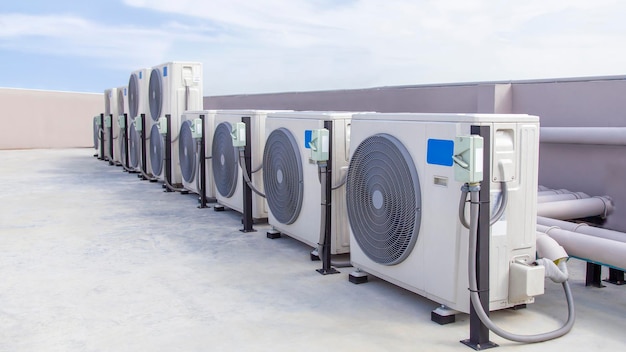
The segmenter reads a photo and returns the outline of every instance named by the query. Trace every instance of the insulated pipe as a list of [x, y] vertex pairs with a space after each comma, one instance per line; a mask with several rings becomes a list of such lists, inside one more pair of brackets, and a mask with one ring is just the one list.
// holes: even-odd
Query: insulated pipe
[[566, 189], [552, 190], [554, 189], [549, 189], [542, 191], [538, 191], [537, 194], [539, 196], [553, 195], [560, 194], [568, 194], [572, 193], [572, 192]]
[[583, 199], [590, 198], [590, 196], [582, 192], [573, 192], [571, 193], [560, 194], [546, 195], [538, 196], [537, 201], [539, 203], [543, 203], [559, 201], [570, 200]]
[[601, 238], [622, 242], [626, 242], [626, 233], [606, 229], [587, 225], [584, 223], [576, 223], [543, 217], [537, 216], [537, 224], [550, 227], [558, 227], [564, 230], [578, 233]]
[[626, 146], [626, 127], [542, 127], [540, 130], [540, 143], [582, 144], [589, 145], [611, 145]]
[[598, 263], [608, 265], [620, 269], [626, 269], [626, 243], [577, 233], [561, 229], [557, 227], [550, 227], [541, 225], [537, 225], [537, 231], [547, 234], [558, 242], [566, 250], [569, 255], [580, 258], [591, 260]]
[[539, 185], [538, 187], [538, 191], [544, 191], [549, 190], [551, 189], [545, 186]]
[[539, 216], [563, 220], [575, 219], [596, 216], [601, 216], [603, 219], [613, 211], [613, 204], [611, 198], [604, 196], [584, 199], [561, 201], [537, 204], [537, 215]]

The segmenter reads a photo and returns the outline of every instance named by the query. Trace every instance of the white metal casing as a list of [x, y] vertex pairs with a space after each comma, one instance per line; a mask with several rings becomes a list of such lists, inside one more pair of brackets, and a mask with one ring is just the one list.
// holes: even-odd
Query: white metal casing
[[491, 127], [491, 195], [492, 209], [500, 190], [498, 166], [494, 163], [505, 156], [511, 158], [515, 164], [506, 178], [510, 180], [507, 184], [509, 199], [507, 208], [503, 218], [491, 227], [490, 256], [490, 311], [524, 303], [532, 303], [533, 299], [517, 302], [508, 301], [509, 267], [515, 259], [535, 260], [536, 195], [538, 168], [539, 123], [537, 117], [525, 115], [477, 114], [473, 115], [453, 114], [366, 114], [355, 116], [352, 121], [351, 156], [364, 139], [379, 133], [388, 134], [398, 139], [410, 153], [417, 170], [421, 191], [421, 223], [417, 239], [411, 252], [403, 261], [393, 265], [382, 265], [370, 259], [358, 245], [351, 227], [351, 261], [355, 267], [461, 312], [469, 312], [468, 275], [468, 230], [462, 226], [458, 218], [458, 206], [462, 184], [455, 181], [453, 167], [427, 163], [428, 139], [451, 140], [460, 135], [469, 135], [471, 125]]
[[[251, 149], [251, 160], [252, 170], [256, 169], [262, 164], [263, 156], [263, 151], [265, 144], [265, 130], [266, 118], [268, 114], [275, 111], [263, 110], [218, 110], [215, 117], [215, 121], [214, 130], [222, 123], [227, 123], [232, 126], [239, 122], [242, 122], [242, 117], [250, 117], [250, 130], [251, 138], [248, 142]], [[215, 189], [215, 196], [219, 204], [239, 212], [243, 213], [243, 187], [242, 170], [238, 163], [237, 168], [237, 176], [235, 189], [233, 194], [229, 197], [220, 193], [219, 189]], [[264, 198], [253, 192], [252, 197], [252, 217], [255, 219], [264, 219], [268, 217], [267, 208], [267, 204]], [[263, 169], [253, 173], [251, 179], [252, 183], [256, 189], [263, 193]], [[213, 155], [211, 150], [212, 161], [225, 160], [221, 155]], [[215, 180], [217, 170], [213, 168], [214, 175], [213, 180]], [[228, 146], [233, 148], [231, 139]], [[217, 143], [217, 139], [213, 139], [211, 143]]]
[[[104, 129], [104, 155], [110, 162], [117, 161], [116, 156], [119, 156], [116, 143], [119, 135], [119, 132], [117, 126], [118, 105], [117, 100], [118, 99], [117, 88], [112, 88], [104, 90], [104, 120], [106, 121], [110, 118], [112, 129], [112, 136], [108, 126], [102, 126]], [[111, 155], [110, 140], [113, 139], [113, 155]]]
[[[152, 120], [150, 119], [148, 102], [149, 90], [149, 80], [151, 69], [145, 68], [133, 71], [129, 78], [128, 93], [127, 97], [128, 103], [129, 124], [128, 129], [130, 139], [134, 135], [138, 140], [136, 154], [133, 158], [137, 158], [137, 170], [141, 168], [141, 147], [148, 151], [150, 147], [149, 140], [150, 132], [152, 125]], [[137, 132], [137, 125], [140, 124], [140, 117], [143, 113], [145, 121], [145, 131]], [[151, 172], [151, 167], [149, 153], [147, 152], [146, 156], [146, 170], [149, 175]], [[145, 144], [141, 144], [141, 135], [146, 134], [146, 140]], [[130, 157], [132, 161], [133, 156]], [[131, 162], [131, 169], [133, 167]]]
[[[216, 110], [204, 110], [200, 111], [185, 111], [181, 117], [181, 131], [184, 126], [183, 121], [192, 121], [199, 118], [202, 114], [204, 117], [205, 149], [205, 158], [208, 158], [211, 154], [211, 148], [212, 144]], [[207, 159], [205, 165], [206, 192], [205, 195], [208, 198], [215, 198], [215, 187], [213, 177], [211, 160]], [[193, 179], [189, 183], [182, 177], [182, 183], [184, 188], [196, 194], [200, 194], [200, 183], [199, 179], [201, 170], [199, 170], [200, 165], [196, 163]], [[198, 162], [199, 155], [196, 155], [196, 161]], [[195, 151], [199, 154], [199, 149]]]
[[120, 125], [119, 120], [119, 116], [122, 116], [126, 113], [128, 113], [128, 91], [127, 86], [122, 86], [117, 88], [117, 114], [113, 116], [113, 134], [115, 142], [114, 149], [114, 159], [116, 162], [123, 163], [125, 162], [125, 141], [127, 137], [124, 134], [124, 130], [123, 125]]
[[[177, 139], [180, 128], [181, 115], [185, 111], [197, 111], [203, 109], [203, 101], [202, 64], [198, 62], [169, 62], [153, 67], [149, 77], [152, 81], [153, 75], [157, 75], [160, 82], [161, 92], [161, 100], [160, 113], [156, 117], [151, 107], [149, 116], [152, 120], [152, 124], [156, 123], [159, 119], [164, 119], [166, 115], [171, 115], [171, 178], [170, 182], [174, 185], [178, 185], [182, 184], [182, 177], [180, 169], [180, 165]], [[165, 174], [165, 164], [163, 161], [163, 166], [160, 173], [155, 175], [159, 180], [164, 180]], [[154, 127], [150, 126], [150, 138], [164, 138], [164, 135], [153, 136]], [[154, 94], [152, 88], [149, 88], [150, 94]], [[163, 150], [161, 155], [165, 156], [165, 150]]]
[[[303, 197], [300, 211], [296, 220], [290, 224], [281, 223], [272, 212], [270, 207], [268, 214], [268, 222], [275, 229], [312, 247], [317, 247], [320, 237], [321, 217], [321, 186], [318, 174], [318, 166], [314, 161], [310, 161], [311, 150], [306, 147], [305, 131], [323, 129], [325, 121], [332, 121], [332, 148], [330, 152], [332, 160], [332, 185], [339, 185], [347, 171], [350, 142], [350, 129], [351, 119], [354, 113], [346, 112], [314, 112], [288, 112], [269, 114], [266, 123], [266, 136], [270, 135], [273, 131], [279, 128], [285, 128], [291, 132], [299, 148], [303, 174]], [[345, 204], [345, 186], [332, 191], [331, 236], [331, 254], [349, 253], [350, 247], [349, 232]]]

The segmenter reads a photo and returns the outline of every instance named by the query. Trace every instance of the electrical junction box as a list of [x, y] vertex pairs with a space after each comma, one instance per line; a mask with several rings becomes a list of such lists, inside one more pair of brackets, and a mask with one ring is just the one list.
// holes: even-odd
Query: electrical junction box
[[517, 261], [512, 262], [509, 271], [509, 302], [523, 302], [533, 297], [544, 293], [545, 269], [543, 266], [529, 264], [523, 261]]
[[329, 158], [329, 131], [326, 129], [316, 129], [311, 131], [311, 139], [308, 145], [311, 152], [311, 160], [316, 161], [327, 161]]
[[159, 132], [162, 136], [163, 135], [167, 134], [167, 119], [164, 117], [160, 118], [159, 118], [157, 127], [158, 125]]
[[111, 116], [110, 115], [106, 115], [104, 118], [104, 124], [106, 128], [110, 128], [112, 123], [111, 118]]
[[459, 182], [468, 183], [477, 183], [483, 181], [483, 138], [476, 135], [469, 135], [467, 136], [458, 136], [455, 138], [454, 149], [452, 158], [454, 162], [455, 180]]
[[137, 132], [141, 132], [142, 130], [142, 116], [140, 115], [138, 116], [136, 116], [134, 120], [134, 125], [135, 129]]
[[231, 135], [232, 139], [233, 147], [245, 147], [246, 145], [246, 127], [245, 123], [241, 122], [236, 122], [238, 123], [234, 123], [232, 128]]
[[125, 128], [126, 123], [124, 115], [119, 115], [118, 118], [118, 124], [121, 129]]
[[195, 139], [201, 139], [202, 137], [203, 123], [202, 119], [198, 118], [191, 120], [191, 128], [192, 138]]

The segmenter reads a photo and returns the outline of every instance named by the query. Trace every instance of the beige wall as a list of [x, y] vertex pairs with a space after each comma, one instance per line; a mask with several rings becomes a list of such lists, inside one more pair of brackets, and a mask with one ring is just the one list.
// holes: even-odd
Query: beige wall
[[102, 112], [104, 103], [103, 93], [81, 93], [0, 88], [0, 149], [60, 148], [71, 147], [93, 147], [93, 132], [92, 121], [94, 116]]

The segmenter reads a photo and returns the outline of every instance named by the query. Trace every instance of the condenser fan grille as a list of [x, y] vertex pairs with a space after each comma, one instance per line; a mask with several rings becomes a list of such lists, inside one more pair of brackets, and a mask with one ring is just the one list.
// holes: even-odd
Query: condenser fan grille
[[153, 175], [160, 175], [163, 167], [163, 162], [164, 148], [163, 141], [159, 132], [158, 125], [154, 124], [151, 129], [150, 142], [150, 159]]
[[181, 171], [183, 178], [186, 182], [191, 182], [194, 180], [196, 165], [196, 143], [191, 132], [191, 121], [184, 121], [181, 126], [179, 137], [179, 156]]
[[[123, 88], [118, 90], [118, 97], [117, 101], [118, 115], [123, 115], [125, 112], [124, 90]], [[117, 116], [113, 117], [117, 119]]]
[[100, 117], [95, 117], [93, 120], [93, 133], [94, 149], [98, 149], [99, 147], [99, 127], [97, 122], [99, 118]]
[[139, 102], [139, 84], [138, 79], [136, 74], [131, 74], [129, 81], [128, 88], [128, 97], [129, 113], [131, 118], [135, 118], [138, 114]]
[[138, 133], [133, 124], [129, 129], [129, 136], [130, 134], [129, 143], [129, 156], [130, 166], [133, 168], [137, 168], [139, 163], [140, 147], [141, 141]]
[[233, 195], [236, 189], [238, 176], [237, 149], [233, 147], [231, 133], [231, 124], [227, 122], [222, 122], [216, 127], [214, 134], [212, 148], [212, 166], [215, 184], [218, 191], [224, 197], [229, 198]]
[[149, 85], [149, 103], [150, 115], [153, 121], [157, 121], [161, 115], [162, 103], [162, 88], [161, 75], [159, 69], [153, 69], [150, 76]]
[[287, 224], [291, 224], [297, 220], [301, 209], [303, 198], [303, 173], [301, 159], [297, 143], [290, 131], [282, 127], [271, 132], [267, 139], [264, 151], [263, 162], [264, 188], [269, 207], [273, 215], [280, 223]]
[[417, 239], [421, 220], [421, 196], [418, 175], [411, 155], [400, 141], [388, 134], [376, 134], [362, 141], [355, 151], [351, 159], [346, 182], [346, 198], [349, 221], [355, 240], [366, 255], [374, 262], [385, 265], [393, 265], [402, 262], [410, 253]]

